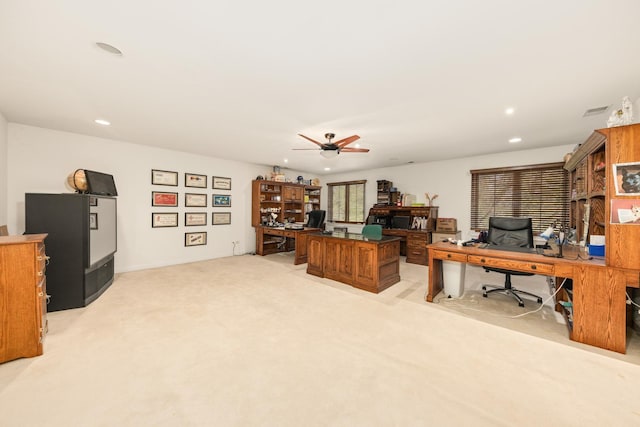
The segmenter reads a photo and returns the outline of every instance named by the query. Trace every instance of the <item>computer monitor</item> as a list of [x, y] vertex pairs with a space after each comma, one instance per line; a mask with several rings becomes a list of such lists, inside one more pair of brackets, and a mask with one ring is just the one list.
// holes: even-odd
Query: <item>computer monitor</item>
[[411, 221], [411, 217], [409, 216], [393, 216], [392, 221], [391, 228], [396, 229], [409, 229], [410, 227]]
[[87, 193], [92, 194], [108, 196], [118, 196], [113, 176], [108, 174], [84, 169], [84, 171], [88, 189]]

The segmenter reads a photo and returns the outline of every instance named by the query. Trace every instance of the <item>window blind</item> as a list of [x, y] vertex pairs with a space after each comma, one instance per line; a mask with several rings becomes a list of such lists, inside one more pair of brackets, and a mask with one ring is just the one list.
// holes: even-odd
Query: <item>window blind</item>
[[568, 206], [569, 202], [569, 190], [568, 172], [563, 168], [564, 162], [552, 163], [506, 168], [475, 170], [470, 171], [472, 176], [471, 207], [471, 228], [478, 231], [488, 229], [488, 217], [495, 216], [518, 217], [532, 217], [534, 233], [539, 233], [543, 231], [551, 224], [555, 223], [559, 225], [568, 224], [569, 218]]
[[333, 183], [328, 183], [328, 221], [334, 222], [361, 223], [365, 221], [365, 186], [366, 180], [361, 181], [356, 181]]

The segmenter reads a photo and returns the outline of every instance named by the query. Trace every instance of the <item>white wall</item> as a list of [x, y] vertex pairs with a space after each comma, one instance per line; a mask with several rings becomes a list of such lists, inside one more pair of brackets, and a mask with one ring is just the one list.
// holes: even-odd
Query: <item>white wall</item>
[[0, 225], [7, 224], [7, 171], [8, 163], [7, 159], [8, 155], [8, 140], [7, 129], [8, 125], [6, 120], [0, 112]]
[[[439, 194], [433, 205], [439, 207], [439, 217], [457, 219], [459, 229], [463, 231], [462, 238], [468, 237], [470, 229], [471, 170], [488, 168], [558, 162], [562, 161], [564, 154], [572, 151], [576, 144], [539, 149], [500, 153], [476, 157], [407, 165], [343, 174], [328, 175], [323, 177], [323, 183], [366, 179], [366, 202], [367, 210], [377, 202], [377, 180], [389, 180], [400, 192], [414, 194], [418, 203], [427, 203], [424, 193]], [[351, 225], [349, 231], [359, 232], [361, 226]], [[325, 210], [327, 201], [326, 196], [323, 200]], [[328, 228], [333, 226], [329, 223]]]
[[[270, 171], [267, 166], [231, 161], [117, 141], [10, 123], [8, 127], [8, 177], [7, 210], [7, 221], [12, 234], [24, 233], [24, 193], [69, 193], [74, 191], [66, 184], [67, 175], [79, 168], [113, 174], [118, 192], [118, 246], [115, 268], [119, 272], [190, 262], [234, 255], [233, 241], [239, 241], [234, 254], [255, 252], [255, 233], [251, 225], [251, 181], [258, 175], [265, 175]], [[188, 211], [205, 211], [209, 214], [206, 227], [184, 227], [184, 192], [207, 193], [209, 208], [189, 208]], [[228, 192], [211, 189], [211, 178], [215, 176], [232, 177], [232, 207], [212, 209], [211, 194]], [[151, 194], [153, 190], [179, 192], [179, 208], [160, 208], [151, 206]], [[159, 169], [179, 172], [179, 187], [151, 185], [151, 169]], [[179, 212], [179, 226], [175, 228], [151, 228], [151, 212]], [[206, 191], [184, 187], [184, 172], [208, 175], [208, 187]], [[206, 246], [184, 247], [184, 233], [188, 231], [208, 231], [208, 242]], [[211, 214], [214, 210], [232, 212], [232, 225], [211, 226]], [[287, 177], [295, 178], [300, 172], [283, 170]]]

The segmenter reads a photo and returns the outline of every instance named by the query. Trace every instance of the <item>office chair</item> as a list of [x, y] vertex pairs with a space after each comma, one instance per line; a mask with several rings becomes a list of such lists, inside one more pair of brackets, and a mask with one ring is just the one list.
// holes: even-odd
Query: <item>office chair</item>
[[323, 228], [324, 223], [326, 214], [326, 210], [313, 210], [308, 212], [308, 217], [307, 224], [304, 226], [311, 228]]
[[367, 237], [380, 239], [382, 236], [382, 226], [378, 224], [368, 224], [363, 227], [361, 233], [363, 236]]
[[[487, 239], [488, 244], [497, 246], [523, 248], [534, 248], [533, 239], [532, 222], [531, 218], [521, 218], [491, 217], [489, 220], [489, 227]], [[501, 292], [507, 295], [511, 295], [517, 300], [520, 307], [524, 307], [524, 303], [518, 294], [524, 294], [536, 298], [538, 303], [542, 303], [542, 298], [534, 294], [521, 290], [512, 287], [511, 278], [512, 275], [523, 276], [530, 276], [535, 273], [527, 273], [492, 267], [483, 267], [486, 272], [497, 272], [505, 275], [505, 283], [504, 287], [489, 285], [482, 285], [483, 297], [488, 297], [488, 294], [494, 292]], [[494, 289], [487, 290], [487, 286]]]

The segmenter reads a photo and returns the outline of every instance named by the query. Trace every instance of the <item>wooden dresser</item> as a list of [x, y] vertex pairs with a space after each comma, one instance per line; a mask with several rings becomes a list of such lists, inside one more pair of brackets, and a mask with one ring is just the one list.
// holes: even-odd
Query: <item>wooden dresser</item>
[[44, 240], [47, 234], [7, 236], [0, 237], [0, 363], [23, 357], [31, 357], [43, 354], [43, 342], [47, 332], [46, 303], [46, 283], [45, 268], [48, 258], [45, 253]]

